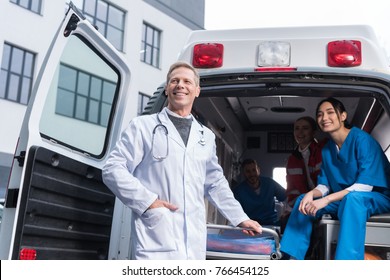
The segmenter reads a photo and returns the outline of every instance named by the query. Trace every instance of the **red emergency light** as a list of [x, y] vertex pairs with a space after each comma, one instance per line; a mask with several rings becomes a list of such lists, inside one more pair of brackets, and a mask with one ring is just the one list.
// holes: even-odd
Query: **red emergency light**
[[361, 53], [362, 53], [361, 46], [361, 42], [356, 40], [340, 40], [338, 41], [333, 41], [328, 44], [328, 66], [333, 67], [352, 67], [361, 65], [362, 60]]
[[224, 45], [217, 43], [204, 43], [200, 44], [196, 44], [193, 49], [193, 58], [192, 63], [195, 68], [217, 68], [222, 66], [223, 62], [223, 57]]
[[286, 72], [295, 71], [298, 69], [295, 67], [261, 67], [253, 69], [255, 70], [253, 71], [257, 72]]
[[36, 250], [35, 249], [27, 248], [22, 248], [20, 251], [19, 259], [22, 260], [36, 260], [37, 254]]

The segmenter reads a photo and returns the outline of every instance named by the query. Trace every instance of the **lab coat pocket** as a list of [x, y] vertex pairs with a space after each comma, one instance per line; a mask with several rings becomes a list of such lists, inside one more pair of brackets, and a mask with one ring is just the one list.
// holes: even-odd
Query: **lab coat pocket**
[[175, 241], [173, 235], [173, 219], [172, 214], [168, 208], [162, 207], [150, 209], [141, 215], [136, 221], [136, 228], [138, 240], [137, 248], [138, 250], [158, 252], [164, 252], [176, 250]]

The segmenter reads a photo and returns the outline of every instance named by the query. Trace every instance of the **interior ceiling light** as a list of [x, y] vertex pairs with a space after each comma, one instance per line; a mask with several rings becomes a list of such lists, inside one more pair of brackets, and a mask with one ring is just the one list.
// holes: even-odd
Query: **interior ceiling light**
[[249, 107], [248, 110], [249, 112], [259, 114], [264, 112], [267, 111], [267, 108], [259, 106], [251, 106], [253, 107]]

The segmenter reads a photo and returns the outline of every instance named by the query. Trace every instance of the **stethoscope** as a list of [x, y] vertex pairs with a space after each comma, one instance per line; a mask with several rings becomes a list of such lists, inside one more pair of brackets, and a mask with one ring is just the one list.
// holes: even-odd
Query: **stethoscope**
[[[152, 132], [152, 154], [153, 158], [159, 161], [163, 160], [168, 157], [169, 153], [168, 135], [168, 131], [167, 127], [163, 124], [162, 123], [159, 114], [157, 114], [157, 119], [158, 123], [154, 128]], [[164, 155], [156, 155], [154, 150], [155, 144], [154, 146], [156, 132], [160, 129], [162, 129], [164, 134], [165, 134], [166, 150]], [[206, 142], [204, 138], [204, 132], [203, 125], [197, 120], [201, 127], [199, 131], [201, 136], [200, 135], [200, 139], [198, 143], [203, 146], [207, 143]]]

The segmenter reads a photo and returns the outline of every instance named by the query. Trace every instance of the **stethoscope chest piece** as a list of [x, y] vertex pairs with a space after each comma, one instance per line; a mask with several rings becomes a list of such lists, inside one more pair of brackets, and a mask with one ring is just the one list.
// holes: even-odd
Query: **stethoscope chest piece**
[[203, 146], [206, 145], [206, 142], [204, 138], [204, 131], [202, 130], [200, 130], [201, 136], [200, 141], [199, 139], [198, 143]]

